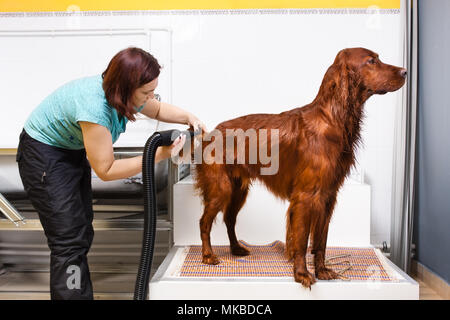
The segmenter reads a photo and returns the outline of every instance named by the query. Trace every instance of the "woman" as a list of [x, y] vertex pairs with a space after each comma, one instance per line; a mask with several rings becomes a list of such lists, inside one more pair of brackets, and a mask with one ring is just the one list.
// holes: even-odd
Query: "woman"
[[[52, 299], [93, 299], [92, 286], [86, 257], [91, 245], [94, 233], [92, 223], [93, 218], [91, 180], [91, 166], [99, 178], [106, 181], [125, 178], [138, 174], [142, 167], [142, 156], [126, 159], [114, 160], [113, 144], [124, 130], [128, 120], [134, 121], [137, 112], [158, 120], [189, 125], [197, 129], [207, 130], [200, 120], [190, 113], [170, 104], [158, 102], [154, 97], [154, 92], [158, 84], [160, 66], [153, 56], [138, 48], [128, 48], [115, 55], [102, 75], [84, 78], [67, 83], [48, 96], [32, 113], [25, 124], [19, 143], [17, 158], [21, 178], [29, 199], [37, 211], [51, 250], [50, 267], [50, 290]], [[158, 148], [156, 155], [157, 162], [167, 158], [179, 151], [185, 142], [186, 137], [181, 136], [171, 146]]]

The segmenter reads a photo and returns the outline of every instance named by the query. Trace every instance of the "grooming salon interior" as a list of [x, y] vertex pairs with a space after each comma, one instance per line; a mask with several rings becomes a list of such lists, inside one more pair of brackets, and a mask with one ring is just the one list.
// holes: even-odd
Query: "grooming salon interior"
[[45, 1], [0, 1], [0, 300], [94, 299], [108, 300], [450, 300], [450, 76], [450, 0], [255, 0]]

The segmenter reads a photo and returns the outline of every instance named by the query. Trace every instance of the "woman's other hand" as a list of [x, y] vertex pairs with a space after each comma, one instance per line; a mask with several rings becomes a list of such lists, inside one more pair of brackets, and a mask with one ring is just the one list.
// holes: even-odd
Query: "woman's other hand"
[[173, 158], [177, 156], [183, 147], [186, 141], [186, 137], [183, 133], [169, 146], [164, 146], [160, 147], [161, 149], [161, 160], [164, 159], [169, 158]]

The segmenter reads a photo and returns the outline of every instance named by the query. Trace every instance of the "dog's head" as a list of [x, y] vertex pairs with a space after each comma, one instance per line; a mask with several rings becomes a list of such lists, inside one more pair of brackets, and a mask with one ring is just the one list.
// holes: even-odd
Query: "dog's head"
[[378, 54], [364, 48], [349, 48], [340, 51], [337, 55], [332, 67], [334, 66], [338, 72], [337, 76], [347, 89], [354, 89], [367, 98], [374, 94], [383, 94], [395, 91], [401, 88], [405, 82], [407, 74], [407, 70], [403, 68], [383, 63], [379, 58]]

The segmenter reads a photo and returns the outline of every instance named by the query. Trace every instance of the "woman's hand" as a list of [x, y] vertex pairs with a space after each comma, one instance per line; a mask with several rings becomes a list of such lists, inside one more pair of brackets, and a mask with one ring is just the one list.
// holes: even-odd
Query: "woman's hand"
[[164, 146], [158, 147], [161, 149], [160, 154], [161, 158], [159, 160], [175, 157], [177, 156], [183, 147], [186, 141], [186, 135], [182, 134], [169, 146]]
[[199, 120], [195, 115], [189, 113], [188, 116], [188, 122], [187, 124], [192, 127], [193, 127], [194, 131], [196, 131], [200, 129], [206, 133], [207, 133], [207, 129], [204, 123]]

